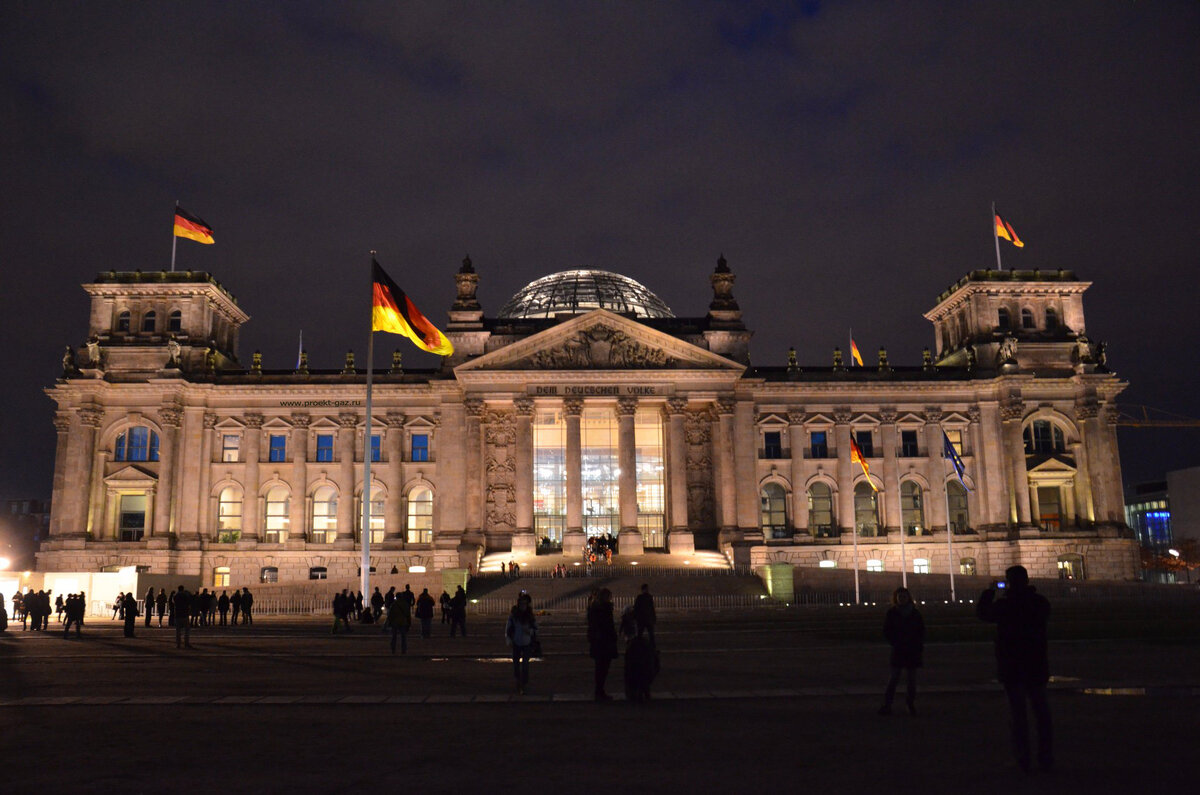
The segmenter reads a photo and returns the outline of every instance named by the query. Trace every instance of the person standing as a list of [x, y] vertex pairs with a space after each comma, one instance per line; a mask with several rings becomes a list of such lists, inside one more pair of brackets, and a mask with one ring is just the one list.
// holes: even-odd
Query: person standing
[[891, 675], [885, 691], [884, 705], [879, 710], [880, 715], [890, 715], [895, 694], [902, 672], [907, 672], [906, 704], [910, 715], [915, 716], [916, 669], [922, 666], [923, 647], [925, 632], [923, 618], [915, 606], [911, 594], [907, 588], [901, 587], [895, 590], [892, 596], [892, 604], [885, 617], [883, 633], [891, 648], [890, 659]]
[[417, 598], [415, 614], [421, 623], [421, 633], [423, 638], [431, 638], [431, 624], [435, 602], [434, 598], [430, 595], [426, 587]]
[[155, 599], [154, 588], [149, 587], [145, 596], [143, 609], [145, 614], [145, 627], [150, 628], [152, 617], [154, 613]]
[[218, 600], [217, 605], [220, 617], [219, 622], [220, 626], [227, 626], [227, 617], [230, 607], [230, 598], [228, 595], [227, 591], [223, 591]]
[[4, 632], [7, 630], [8, 618], [8, 614], [6, 609], [3, 595], [0, 593], [0, 632]]
[[397, 637], [400, 638], [401, 654], [407, 654], [407, 636], [412, 623], [411, 604], [405, 599], [395, 599], [387, 611], [386, 626], [390, 629], [391, 637], [390, 645], [392, 654], [395, 654]]
[[243, 623], [247, 625], [252, 625], [252, 610], [254, 601], [254, 597], [247, 587], [243, 587], [242, 591], [241, 608], [243, 616]]
[[1006, 692], [1010, 710], [1012, 744], [1018, 765], [1027, 773], [1031, 767], [1031, 754], [1026, 702], [1032, 706], [1037, 730], [1037, 761], [1042, 770], [1053, 770], [1052, 726], [1046, 688], [1049, 678], [1047, 627], [1050, 611], [1050, 603], [1030, 585], [1028, 571], [1019, 565], [1006, 569], [1006, 579], [983, 592], [979, 598], [976, 608], [979, 619], [997, 625], [995, 650], [998, 666], [998, 677]]
[[180, 584], [171, 601], [172, 611], [175, 617], [176, 641], [176, 647], [186, 646], [186, 648], [191, 648], [190, 641], [190, 622], [189, 617], [192, 595]]
[[456, 636], [456, 629], [460, 629], [463, 637], [466, 638], [465, 615], [466, 617], [467, 595], [461, 585], [457, 587], [455, 595], [449, 599], [450, 615], [450, 635], [452, 638]]
[[128, 638], [135, 637], [135, 626], [138, 613], [137, 606], [137, 600], [133, 593], [129, 591], [124, 598], [124, 607], [123, 611], [124, 621], [124, 636]]
[[158, 626], [161, 628], [163, 624], [163, 618], [166, 610], [167, 602], [167, 596], [165, 590], [160, 587], [156, 600], [156, 605], [158, 621]]
[[233, 625], [238, 625], [239, 617], [241, 610], [241, 605], [242, 599], [240, 590], [235, 589], [233, 594], [230, 598], [230, 603], [232, 611], [231, 621]]
[[119, 614], [123, 619], [123, 613], [124, 599], [125, 595], [124, 592], [119, 592], [117, 599], [113, 602], [113, 612], [112, 619], [117, 619]]
[[637, 637], [641, 637], [645, 632], [652, 647], [656, 645], [654, 632], [656, 621], [656, 612], [653, 598], [648, 589], [648, 584], [642, 584], [640, 591], [633, 604], [633, 613], [636, 624]]
[[384, 598], [377, 585], [371, 596], [370, 601], [371, 609], [374, 620], [378, 621], [382, 615], [384, 604]]
[[609, 669], [613, 660], [617, 658], [617, 634], [614, 620], [612, 594], [608, 588], [601, 588], [587, 609], [587, 634], [589, 645], [589, 653], [595, 662], [594, 679], [594, 697], [596, 701], [609, 701], [613, 698], [606, 693], [605, 686]]
[[441, 623], [446, 624], [451, 623], [451, 596], [444, 590], [439, 599], [439, 605], [441, 609]]
[[529, 664], [534, 644], [538, 635], [538, 629], [530, 595], [523, 592], [519, 596], [508, 617], [505, 631], [506, 639], [512, 650], [513, 668], [517, 691], [521, 695], [525, 693], [529, 678]]

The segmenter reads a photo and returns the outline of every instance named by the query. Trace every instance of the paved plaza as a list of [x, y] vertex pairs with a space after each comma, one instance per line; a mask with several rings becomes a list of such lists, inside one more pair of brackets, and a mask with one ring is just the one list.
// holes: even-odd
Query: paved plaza
[[[663, 670], [649, 705], [593, 703], [582, 615], [567, 613], [540, 616], [547, 658], [534, 663], [528, 695], [514, 696], [500, 617], [469, 617], [469, 638], [449, 639], [446, 625], [434, 624], [434, 638], [411, 637], [408, 656], [390, 655], [386, 637], [370, 626], [336, 637], [325, 619], [260, 616], [253, 627], [196, 628], [192, 650], [175, 650], [173, 629], [138, 627], [135, 639], [125, 639], [117, 622], [94, 618], [80, 639], [22, 631], [18, 623], [0, 636], [0, 717], [8, 792], [370, 792], [374, 791], [489, 792], [509, 787], [566, 792], [759, 792], [765, 790], [972, 792], [1113, 792], [1164, 786], [1193, 787], [1197, 776], [1187, 766], [1200, 724], [1200, 619], [1188, 607], [1061, 607], [1053, 620], [1051, 654], [1058, 769], [1026, 777], [1010, 768], [1004, 699], [995, 679], [989, 628], [976, 622], [969, 606], [925, 606], [930, 631], [916, 717], [876, 715], [886, 677], [887, 650], [879, 635], [883, 607], [663, 612], [659, 634]], [[621, 692], [619, 660], [610, 679], [610, 692]]]

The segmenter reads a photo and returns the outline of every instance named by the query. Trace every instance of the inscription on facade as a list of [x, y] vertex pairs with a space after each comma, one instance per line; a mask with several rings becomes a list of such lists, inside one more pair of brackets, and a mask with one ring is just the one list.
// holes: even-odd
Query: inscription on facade
[[666, 396], [675, 394], [675, 384], [643, 385], [634, 385], [630, 384], [618, 385], [601, 384], [585, 385], [557, 384], [553, 385], [527, 385], [527, 394], [536, 397], [639, 397]]

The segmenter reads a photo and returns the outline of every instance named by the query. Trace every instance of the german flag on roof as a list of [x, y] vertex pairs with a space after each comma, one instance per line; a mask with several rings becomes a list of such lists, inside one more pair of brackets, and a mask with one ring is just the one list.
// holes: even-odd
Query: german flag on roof
[[421, 313], [407, 296], [386, 273], [373, 257], [372, 262], [373, 279], [372, 292], [372, 331], [380, 331], [406, 336], [421, 349], [442, 356], [450, 356], [455, 349], [446, 336]]
[[204, 244], [213, 244], [212, 227], [198, 217], [189, 213], [181, 207], [176, 206], [174, 220], [174, 236], [183, 237]]

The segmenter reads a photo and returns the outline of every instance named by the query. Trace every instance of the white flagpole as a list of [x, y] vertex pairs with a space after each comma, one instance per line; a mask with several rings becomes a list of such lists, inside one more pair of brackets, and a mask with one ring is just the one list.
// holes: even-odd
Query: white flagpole
[[[905, 537], [907, 534], [907, 529], [904, 525], [903, 516], [903, 509], [901, 509], [900, 524], [901, 545], [902, 567], [902, 586], [907, 588], [907, 563], [905, 541]], [[902, 494], [900, 499], [903, 499]]]
[[[172, 236], [173, 240], [171, 266], [171, 272], [175, 271], [177, 243], [178, 237], [174, 232], [174, 216], [173, 218]], [[179, 203], [177, 199], [175, 206], [176, 214], [178, 211]]]
[[1003, 270], [1001, 259], [1000, 248], [998, 241], [998, 232], [996, 222], [996, 215], [995, 204], [993, 201], [992, 206], [992, 213], [991, 224], [993, 229], [997, 266], [997, 270]]
[[855, 592], [855, 605], [861, 604], [858, 552], [857, 529], [857, 524], [855, 520], [852, 524], [853, 547], [854, 563], [853, 561]]
[[[943, 468], [944, 491], [947, 521], [946, 525], [948, 548], [948, 568], [951, 598], [952, 603], [957, 602], [954, 574], [953, 532], [953, 523], [950, 508], [948, 490], [948, 483], [945, 482], [945, 472]], [[943, 447], [948, 439], [943, 429]], [[946, 452], [943, 448], [943, 459], [946, 460]]]
[[297, 356], [296, 369], [299, 370], [301, 363], [302, 356], [303, 352], [303, 332], [300, 328], [299, 335], [298, 352]]
[[[369, 323], [369, 331], [367, 356], [366, 401], [365, 410], [366, 414], [364, 448], [363, 501], [361, 543], [362, 553], [360, 582], [364, 599], [370, 599], [370, 539], [371, 497], [372, 417], [373, 324], [373, 316]], [[376, 253], [373, 249], [371, 255], [373, 264]], [[372, 273], [371, 283], [373, 292], [374, 277]], [[372, 293], [372, 316], [374, 302]]]

